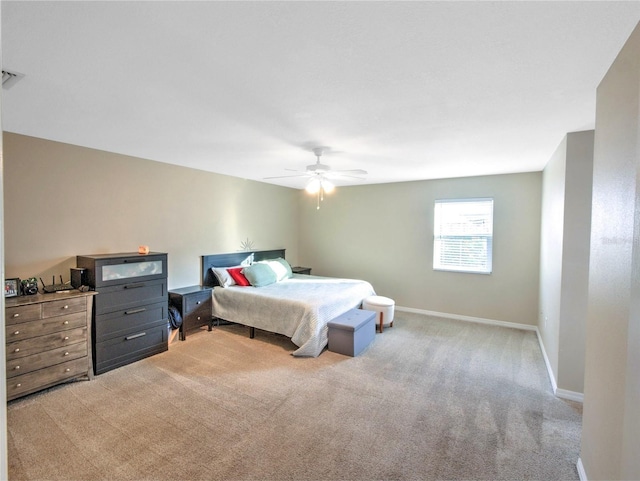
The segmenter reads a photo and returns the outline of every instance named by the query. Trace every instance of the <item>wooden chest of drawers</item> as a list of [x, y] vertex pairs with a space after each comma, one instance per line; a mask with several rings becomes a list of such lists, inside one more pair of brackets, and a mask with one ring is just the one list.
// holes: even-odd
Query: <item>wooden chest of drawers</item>
[[5, 299], [5, 319], [7, 399], [11, 400], [69, 380], [83, 377], [88, 379], [92, 378], [91, 347], [90, 341], [92, 303], [95, 292], [82, 292], [73, 290], [66, 293], [42, 294]]
[[130, 253], [77, 256], [77, 266], [87, 269], [88, 285], [99, 293], [95, 300], [93, 312], [92, 343], [94, 371], [96, 375], [164, 351], [168, 350], [168, 333], [167, 254], [153, 252], [146, 255]]

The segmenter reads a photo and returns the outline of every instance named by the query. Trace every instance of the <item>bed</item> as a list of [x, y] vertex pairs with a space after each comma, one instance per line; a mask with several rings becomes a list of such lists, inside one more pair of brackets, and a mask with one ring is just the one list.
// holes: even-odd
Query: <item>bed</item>
[[298, 274], [292, 274], [288, 277], [261, 287], [232, 285], [223, 287], [211, 268], [228, 268], [281, 258], [285, 260], [285, 249], [243, 252], [202, 256], [202, 267], [203, 285], [213, 287], [213, 314], [214, 318], [249, 326], [252, 338], [255, 328], [284, 335], [290, 338], [298, 348], [292, 354], [296, 356], [316, 357], [322, 352], [328, 341], [328, 330], [327, 323], [350, 309], [359, 307], [363, 299], [375, 293], [371, 283], [362, 280], [333, 278]]

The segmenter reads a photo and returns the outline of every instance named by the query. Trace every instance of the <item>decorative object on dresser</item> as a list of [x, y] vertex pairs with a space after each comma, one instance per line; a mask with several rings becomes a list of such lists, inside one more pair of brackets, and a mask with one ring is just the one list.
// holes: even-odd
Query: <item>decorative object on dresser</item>
[[96, 293], [90, 292], [71, 291], [67, 293], [47, 294], [38, 294], [13, 298], [5, 300], [7, 396], [7, 401], [71, 380], [81, 378], [91, 379], [93, 375], [89, 337], [93, 297]]
[[90, 288], [98, 291], [93, 311], [92, 343], [94, 372], [99, 374], [161, 352], [168, 350], [168, 334], [167, 253], [150, 252], [147, 256], [136, 253], [125, 253], [77, 256], [77, 266], [87, 270], [87, 281]]
[[87, 272], [85, 268], [75, 268], [70, 268], [70, 281], [73, 288], [78, 289], [82, 287], [88, 287]]
[[6, 278], [4, 282], [5, 283], [4, 296], [6, 298], [11, 297], [15, 297], [20, 295], [20, 287], [21, 283], [19, 278]]
[[35, 277], [31, 277], [26, 279], [22, 279], [21, 284], [21, 295], [33, 295], [38, 294], [38, 282]]
[[169, 302], [178, 309], [182, 318], [182, 323], [179, 328], [179, 338], [184, 341], [188, 331], [192, 331], [206, 325], [211, 331], [212, 319], [212, 287], [196, 285], [169, 291]]
[[296, 274], [310, 275], [312, 269], [308, 267], [296, 266], [295, 266], [291, 268], [293, 273]]

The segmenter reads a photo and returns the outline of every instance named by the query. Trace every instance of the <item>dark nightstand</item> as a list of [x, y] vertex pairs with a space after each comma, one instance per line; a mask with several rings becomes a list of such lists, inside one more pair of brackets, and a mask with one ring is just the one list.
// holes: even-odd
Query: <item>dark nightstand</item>
[[179, 330], [179, 339], [185, 341], [187, 332], [205, 326], [210, 326], [212, 318], [212, 288], [196, 285], [172, 290], [168, 292], [169, 296], [169, 302], [173, 305], [180, 311], [182, 318], [182, 324]]
[[295, 274], [299, 274], [310, 275], [311, 273], [311, 268], [307, 267], [297, 266], [293, 267], [292, 268], [292, 272]]

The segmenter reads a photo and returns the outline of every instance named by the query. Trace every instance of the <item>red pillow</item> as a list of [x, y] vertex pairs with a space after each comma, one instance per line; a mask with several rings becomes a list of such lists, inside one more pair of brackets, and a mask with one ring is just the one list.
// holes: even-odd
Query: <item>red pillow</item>
[[249, 286], [251, 285], [247, 278], [243, 275], [242, 270], [244, 267], [240, 267], [236, 268], [232, 268], [226, 270], [232, 278], [233, 278], [237, 285], [242, 286]]

